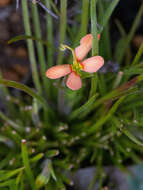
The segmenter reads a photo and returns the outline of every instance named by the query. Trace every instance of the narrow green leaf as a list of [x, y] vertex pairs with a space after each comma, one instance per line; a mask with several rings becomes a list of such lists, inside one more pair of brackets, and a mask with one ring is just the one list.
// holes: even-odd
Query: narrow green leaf
[[104, 28], [108, 22], [115, 8], [119, 2], [121, 0], [114, 0], [112, 1], [111, 2], [111, 3], [107, 10], [106, 11], [103, 17], [103, 19], [100, 24], [102, 24], [100, 25]]
[[38, 188], [39, 189], [44, 186], [47, 185], [50, 179], [50, 173], [47, 175], [46, 175], [42, 173], [42, 174], [39, 175], [36, 180], [36, 184]]
[[140, 146], [143, 146], [143, 142], [140, 141], [134, 136], [126, 129], [122, 131], [124, 132], [123, 133], [132, 141], [136, 144]]
[[92, 105], [94, 102], [98, 94], [93, 95], [84, 105], [83, 105], [79, 108], [72, 112], [69, 117], [70, 120], [77, 118], [80, 114], [82, 114], [88, 110], [89, 110]]
[[57, 149], [55, 150], [49, 150], [46, 152], [46, 156], [49, 158], [57, 156], [59, 154], [59, 150]]
[[52, 178], [56, 181], [57, 180], [55, 175], [54, 172], [52, 165], [52, 164], [51, 160], [47, 159], [46, 158], [44, 165], [44, 167], [42, 171], [38, 176], [36, 180], [36, 184], [38, 188], [40, 188], [47, 184], [49, 182], [50, 178], [50, 177], [54, 177]]
[[8, 185], [8, 187], [12, 185], [10, 184], [13, 184], [15, 180], [11, 179], [13, 180], [8, 180], [4, 182], [2, 182], [0, 183], [0, 187], [7, 187]]
[[44, 154], [45, 153], [40, 153], [38, 154], [32, 158], [31, 157], [30, 162], [33, 162], [34, 163], [38, 161], [43, 158]]
[[53, 167], [52, 162], [53, 161], [49, 160], [48, 165], [49, 170], [53, 179], [56, 181], [57, 181], [57, 180]]
[[132, 63], [132, 65], [134, 65], [138, 63], [140, 59], [143, 54], [143, 43], [142, 43], [134, 59]]
[[8, 179], [14, 176], [23, 170], [24, 170], [24, 167], [20, 168], [19, 168], [11, 171], [1, 170], [0, 175], [0, 181], [3, 181]]
[[120, 21], [117, 19], [116, 18], [115, 22], [118, 29], [122, 37], [125, 37], [126, 35], [125, 29], [124, 28]]
[[100, 128], [105, 122], [111, 118], [111, 117], [115, 112], [119, 106], [123, 101], [125, 98], [125, 96], [122, 97], [118, 100], [114, 104], [105, 116], [98, 119], [96, 123], [89, 128], [88, 133], [88, 134], [92, 134]]
[[8, 44], [12, 44], [13, 43], [21, 40], [25, 40], [29, 39], [40, 42], [41, 43], [44, 45], [49, 47], [50, 48], [54, 49], [54, 51], [58, 51], [58, 49], [56, 48], [50, 43], [45, 40], [43, 40], [40, 38], [38, 38], [34, 36], [22, 35], [18, 35], [18, 36], [11, 38], [8, 42]]
[[0, 79], [0, 84], [10, 87], [16, 88], [27, 93], [28, 94], [39, 101], [45, 108], [46, 109], [50, 109], [46, 102], [42, 97], [43, 96], [40, 96], [28, 87], [25, 85], [20, 83], [16, 83], [18, 82], [2, 79]]
[[31, 185], [32, 190], [37, 190], [37, 188], [35, 184], [34, 177], [33, 173], [30, 167], [30, 163], [28, 155], [27, 145], [26, 144], [26, 140], [23, 139], [21, 145], [22, 153], [22, 157], [23, 163], [25, 167], [25, 171], [27, 175], [27, 179], [29, 180], [29, 184]]
[[16, 185], [17, 187], [20, 183], [22, 179], [23, 171], [21, 171], [18, 175], [16, 179]]
[[1, 118], [5, 121], [12, 127], [16, 130], [21, 131], [22, 129], [18, 124], [11, 120], [5, 115], [3, 115], [5, 114], [0, 111], [0, 118]]

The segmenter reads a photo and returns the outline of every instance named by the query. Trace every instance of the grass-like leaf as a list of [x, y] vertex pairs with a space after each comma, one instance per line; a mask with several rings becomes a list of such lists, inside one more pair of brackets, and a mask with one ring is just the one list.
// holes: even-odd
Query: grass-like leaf
[[0, 181], [3, 181], [8, 179], [14, 176], [19, 173], [23, 170], [24, 170], [24, 167], [20, 168], [10, 171], [2, 170], [0, 172]]
[[132, 141], [136, 144], [140, 146], [143, 146], [143, 142], [140, 141], [126, 129], [122, 131], [124, 132], [124, 134]]
[[121, 0], [114, 0], [112, 1], [111, 2], [111, 3], [107, 10], [106, 11], [103, 17], [103, 19], [100, 24], [102, 24], [100, 25], [104, 28], [109, 20], [115, 8], [119, 2]]
[[98, 119], [98, 121], [93, 125], [92, 125], [88, 131], [88, 134], [92, 134], [100, 128], [106, 121], [110, 119], [113, 114], [114, 114], [118, 107], [123, 101], [125, 98], [125, 96], [121, 97], [118, 101], [117, 100], [115, 104], [114, 102], [114, 104], [105, 116]]
[[98, 94], [93, 95], [84, 105], [83, 105], [79, 108], [73, 111], [70, 115], [69, 119], [71, 120], [77, 118], [77, 116], [80, 116], [80, 114], [84, 114], [86, 112], [90, 110], [90, 108], [93, 104]]
[[25, 171], [27, 175], [27, 179], [29, 180], [29, 184], [31, 185], [32, 190], [37, 190], [37, 189], [34, 178], [33, 173], [30, 166], [30, 160], [29, 159], [27, 147], [26, 140], [23, 139], [21, 145], [22, 153], [22, 157], [23, 163], [25, 167]]
[[5, 86], [15, 88], [25, 92], [29, 95], [38, 100], [45, 108], [45, 109], [49, 109], [47, 108], [49, 107], [46, 102], [42, 97], [43, 96], [41, 96], [36, 93], [31, 89], [25, 85], [17, 82], [3, 79], [0, 79], [0, 84], [5, 85]]
[[22, 35], [18, 35], [18, 36], [11, 38], [8, 42], [8, 44], [11, 44], [17, 42], [21, 40], [25, 40], [29, 39], [42, 43], [44, 45], [49, 47], [50, 48], [55, 49], [53, 50], [58, 51], [58, 49], [57, 49], [51, 44], [45, 40], [43, 40], [40, 38], [38, 38], [34, 36]]

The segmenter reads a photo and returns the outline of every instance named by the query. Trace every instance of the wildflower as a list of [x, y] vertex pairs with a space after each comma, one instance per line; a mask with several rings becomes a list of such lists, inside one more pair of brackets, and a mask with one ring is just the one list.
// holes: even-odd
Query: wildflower
[[[61, 50], [65, 50], [66, 48], [72, 51], [73, 57], [73, 64], [67, 64], [54, 66], [48, 69], [46, 73], [46, 76], [51, 79], [57, 79], [64, 76], [69, 75], [67, 79], [66, 84], [69, 88], [73, 90], [77, 90], [81, 88], [82, 84], [81, 77], [80, 79], [81, 73], [80, 71], [84, 71], [89, 73], [93, 73], [97, 71], [102, 67], [104, 63], [104, 59], [100, 56], [94, 56], [90, 58], [83, 60], [83, 59], [88, 53], [92, 47], [92, 35], [90, 34], [85, 35], [80, 41], [80, 45], [77, 47], [74, 50], [66, 45], [61, 44]], [[100, 35], [98, 35], [98, 40], [100, 37]]]

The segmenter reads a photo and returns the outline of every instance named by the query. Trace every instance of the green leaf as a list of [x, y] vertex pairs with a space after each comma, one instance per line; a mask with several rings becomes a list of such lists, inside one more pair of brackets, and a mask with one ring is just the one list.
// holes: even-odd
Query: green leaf
[[52, 177], [56, 182], [57, 180], [53, 167], [52, 162], [53, 161], [49, 161], [49, 163], [48, 167], [50, 171]]
[[57, 149], [55, 150], [49, 150], [46, 152], [46, 156], [50, 158], [53, 157], [57, 156], [59, 154], [59, 150]]
[[129, 75], [142, 74], [143, 72], [143, 68], [133, 66], [128, 68], [123, 71], [124, 73], [124, 75]]
[[45, 185], [48, 184], [48, 183], [50, 179], [50, 173], [46, 173], [48, 174], [46, 175], [42, 173], [37, 177], [36, 182], [36, 184], [38, 188], [39, 189]]
[[22, 179], [23, 173], [23, 171], [21, 171], [18, 175], [16, 179], [16, 185], [17, 187], [20, 183]]
[[21, 40], [25, 40], [29, 39], [34, 40], [40, 42], [44, 45], [48, 46], [56, 51], [58, 51], [58, 49], [56, 48], [51, 44], [46, 41], [39, 38], [37, 38], [34, 36], [23, 35], [19, 35], [19, 36], [14, 37], [8, 41], [8, 44], [12, 44], [13, 43]]
[[13, 180], [8, 180], [4, 182], [0, 182], [0, 187], [7, 187], [8, 185], [8, 187], [12, 185], [12, 184], [16, 181], [12, 179]]
[[104, 28], [108, 22], [115, 8], [119, 2], [121, 0], [114, 0], [112, 1], [111, 2], [111, 3], [107, 10], [106, 11], [103, 17], [103, 19], [100, 24], [102, 24], [100, 25]]
[[107, 119], [108, 121], [115, 112], [119, 106], [123, 101], [125, 98], [125, 96], [122, 97], [118, 99], [120, 100], [115, 101], [117, 102], [115, 103], [114, 104], [108, 112], [103, 118], [103, 116], [97, 120], [97, 122], [89, 128], [88, 133], [88, 134], [92, 134], [96, 131], [106, 122], [107, 122]]
[[40, 153], [38, 154], [32, 158], [31, 157], [30, 162], [33, 162], [34, 163], [38, 161], [43, 158], [44, 154], [45, 153]]
[[140, 146], [143, 146], [143, 142], [140, 141], [134, 136], [126, 129], [124, 129], [123, 132], [128, 138], [136, 144]]
[[18, 124], [11, 120], [0, 111], [0, 118], [7, 122], [8, 124], [16, 130], [21, 131], [22, 129]]
[[2, 79], [0, 79], [0, 84], [10, 87], [18, 89], [25, 92], [29, 95], [36, 99], [42, 104], [45, 109], [47, 109], [51, 110], [47, 103], [42, 97], [43, 96], [40, 96], [27, 86], [23, 84], [13, 81]]
[[21, 145], [22, 153], [22, 157], [23, 163], [25, 167], [25, 171], [27, 175], [27, 179], [29, 180], [29, 184], [31, 185], [32, 190], [37, 190], [37, 188], [34, 180], [34, 176], [30, 166], [30, 163], [28, 153], [26, 142], [25, 138], [24, 140], [23, 138]]
[[48, 159], [46, 161], [45, 159], [44, 167], [42, 171], [38, 177], [37, 176], [36, 183], [37, 187], [40, 188], [47, 184], [49, 181], [51, 176], [52, 177], [53, 177], [54, 180], [57, 181], [53, 168], [52, 163], [52, 161]]
[[0, 172], [0, 181], [6, 180], [14, 176], [23, 170], [24, 170], [24, 167], [20, 168], [19, 168], [15, 170], [10, 171], [2, 170]]
[[94, 102], [96, 98], [98, 95], [99, 94], [96, 94], [90, 98], [86, 103], [79, 108], [72, 112], [69, 117], [70, 120], [77, 118], [78, 115], [79, 117], [79, 115], [84, 113], [85, 112], [90, 110], [90, 108]]
[[132, 65], [134, 65], [138, 63], [140, 59], [143, 54], [143, 43], [142, 43], [134, 59], [132, 63]]

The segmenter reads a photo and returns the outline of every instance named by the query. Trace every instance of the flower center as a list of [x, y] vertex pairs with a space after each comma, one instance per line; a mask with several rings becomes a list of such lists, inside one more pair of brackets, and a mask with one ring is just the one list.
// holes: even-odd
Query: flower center
[[76, 72], [79, 76], [80, 74], [80, 70], [82, 69], [82, 65], [79, 63], [81, 62], [73, 61], [73, 64], [71, 65], [72, 71]]

